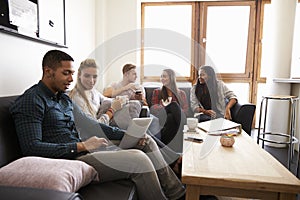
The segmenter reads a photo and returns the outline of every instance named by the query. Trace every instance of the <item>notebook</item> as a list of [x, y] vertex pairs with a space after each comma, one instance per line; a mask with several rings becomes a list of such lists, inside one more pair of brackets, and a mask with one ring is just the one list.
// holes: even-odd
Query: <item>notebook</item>
[[242, 128], [241, 124], [235, 122], [222, 118], [218, 118], [216, 119], [215, 119], [199, 123], [198, 124], [198, 128], [205, 132], [209, 134], [216, 134], [216, 135], [220, 134], [237, 133], [241, 133], [242, 129]]
[[133, 118], [128, 127], [119, 145], [120, 148], [125, 149], [131, 148], [137, 145], [138, 141], [142, 138], [143, 138], [147, 131], [150, 124], [152, 120], [152, 118], [148, 117], [150, 118]]

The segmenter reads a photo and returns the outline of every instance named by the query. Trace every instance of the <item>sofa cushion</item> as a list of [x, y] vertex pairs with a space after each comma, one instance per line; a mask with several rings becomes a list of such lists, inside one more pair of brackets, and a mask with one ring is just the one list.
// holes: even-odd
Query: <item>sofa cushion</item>
[[103, 183], [89, 184], [89, 185], [82, 188], [77, 192], [84, 198], [82, 199], [89, 200], [97, 200], [102, 199], [107, 200], [105, 199], [130, 200], [137, 200], [138, 198], [136, 189], [135, 184], [131, 181], [127, 179], [122, 179], [124, 180], [111, 181]]
[[80, 188], [88, 184], [93, 181], [98, 181], [98, 175], [95, 169], [89, 165], [81, 161], [75, 160], [53, 159], [38, 157], [23, 157], [1, 168], [0, 169], [0, 185], [20, 187], [25, 187], [38, 188], [49, 189], [68, 192], [76, 192]]
[[83, 198], [77, 193], [73, 193], [58, 191], [43, 189], [35, 188], [31, 188], [4, 186], [0, 186], [0, 191], [1, 199], [12, 200], [83, 200]]

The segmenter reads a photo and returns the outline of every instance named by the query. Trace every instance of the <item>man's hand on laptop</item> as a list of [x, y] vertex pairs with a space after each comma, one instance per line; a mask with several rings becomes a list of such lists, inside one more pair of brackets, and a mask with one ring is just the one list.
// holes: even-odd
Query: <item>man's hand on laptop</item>
[[81, 142], [77, 143], [77, 150], [78, 152], [85, 151], [89, 151], [94, 150], [100, 147], [106, 147], [108, 145], [108, 141], [104, 138], [101, 138], [94, 136], [90, 138], [83, 142]]
[[145, 146], [147, 141], [147, 137], [148, 138], [146, 134], [144, 134], [144, 137], [139, 140], [138, 145], [141, 146]]

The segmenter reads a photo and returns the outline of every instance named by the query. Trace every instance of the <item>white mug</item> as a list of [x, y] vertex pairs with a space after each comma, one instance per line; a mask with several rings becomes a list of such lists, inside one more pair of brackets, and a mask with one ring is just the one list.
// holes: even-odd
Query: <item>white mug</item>
[[125, 96], [116, 96], [116, 99], [119, 99], [121, 102], [122, 106], [128, 103], [128, 99], [129, 100], [127, 95], [123, 95]]
[[195, 130], [197, 127], [198, 123], [198, 119], [196, 118], [187, 118], [187, 126], [189, 130]]

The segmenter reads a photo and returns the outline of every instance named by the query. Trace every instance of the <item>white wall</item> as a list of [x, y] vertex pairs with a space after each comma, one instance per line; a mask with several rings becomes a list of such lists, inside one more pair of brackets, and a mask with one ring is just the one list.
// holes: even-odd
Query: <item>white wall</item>
[[95, 0], [66, 0], [66, 22], [67, 44], [68, 48], [58, 48], [53, 46], [40, 43], [21, 38], [3, 33], [0, 33], [1, 52], [0, 67], [0, 96], [4, 96], [20, 94], [26, 89], [40, 80], [42, 75], [42, 68], [41, 64], [43, 55], [49, 50], [54, 49], [60, 49], [70, 54], [75, 60], [74, 66], [77, 67], [79, 62], [87, 57], [88, 57], [95, 48]]
[[[140, 10], [139, 5], [136, 0], [65, 0], [66, 12], [66, 36], [67, 48], [61, 48], [21, 38], [3, 33], [0, 33], [1, 52], [0, 67], [0, 96], [14, 95], [19, 94], [40, 80], [42, 75], [42, 68], [41, 64], [43, 56], [48, 50], [55, 49], [60, 49], [70, 54], [75, 59], [74, 66], [77, 69], [81, 61], [88, 57], [97, 58], [97, 62], [103, 69], [97, 86], [101, 90], [107, 85], [122, 78], [121, 68], [126, 63], [131, 63], [138, 64], [137, 60], [139, 56], [135, 53], [130, 53], [116, 57], [116, 49], [122, 48], [122, 44], [113, 45], [106, 48], [105, 55], [97, 56], [97, 49], [102, 46], [107, 46], [107, 41], [112, 41], [115, 37], [119, 37], [126, 32], [133, 31], [140, 27]], [[109, 63], [102, 67], [102, 65], [106, 57], [111, 58]]]
[[[125, 36], [132, 32], [134, 33], [137, 28], [140, 28], [140, 13], [138, 10], [138, 5], [137, 0], [96, 0], [97, 25], [96, 29], [97, 33], [96, 37], [97, 45], [95, 52], [98, 65], [100, 65], [100, 78], [98, 82], [97, 86], [100, 91], [106, 86], [113, 82], [118, 81], [122, 78], [122, 68], [124, 64], [129, 63], [137, 64], [137, 56], [136, 52], [121, 54], [122, 50], [127, 47], [129, 41], [125, 39], [125, 42], [122, 38], [125, 34]], [[100, 53], [100, 49], [104, 48], [105, 54]], [[101, 18], [105, 21], [99, 19]], [[133, 41], [137, 43], [139, 42]]]

